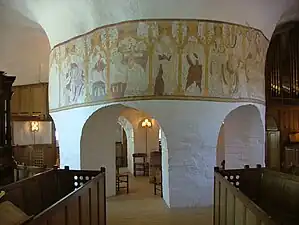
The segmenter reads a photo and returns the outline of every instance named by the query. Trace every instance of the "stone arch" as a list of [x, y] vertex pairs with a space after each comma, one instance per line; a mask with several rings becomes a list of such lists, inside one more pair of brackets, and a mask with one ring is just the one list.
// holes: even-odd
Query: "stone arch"
[[216, 158], [217, 166], [220, 166], [221, 161], [225, 159], [225, 165], [227, 169], [238, 168], [243, 168], [245, 164], [253, 167], [257, 164], [264, 165], [264, 161], [265, 131], [263, 121], [260, 112], [256, 106], [252, 105], [244, 105], [238, 107], [227, 114], [220, 128], [218, 137], [217, 150]]
[[[127, 121], [125, 122], [130, 122], [131, 126], [129, 130], [133, 127], [134, 129], [134, 139], [136, 142], [136, 129], [134, 128], [134, 124], [139, 124], [140, 120], [142, 120], [142, 115], [149, 115], [143, 112], [143, 114], [134, 114], [140, 116], [140, 119], [136, 118], [136, 122], [129, 119], [124, 112], [128, 110], [139, 112], [141, 112], [131, 107], [125, 106], [122, 104], [115, 104], [113, 105], [103, 106], [92, 114], [86, 121], [84, 125], [81, 133], [80, 150], [81, 165], [81, 169], [98, 169], [102, 166], [106, 167], [107, 175], [107, 196], [112, 196], [116, 194], [115, 185], [115, 175], [116, 171], [115, 156], [115, 140], [117, 132], [116, 131], [119, 120], [120, 121], [124, 122], [123, 118], [119, 116], [123, 116]], [[166, 173], [167, 167], [162, 170], [162, 173]], [[134, 152], [136, 152], [136, 148], [134, 143]], [[153, 119], [157, 123], [158, 125], [157, 121]], [[166, 143], [166, 137], [165, 140]], [[163, 152], [162, 155], [163, 158]]]

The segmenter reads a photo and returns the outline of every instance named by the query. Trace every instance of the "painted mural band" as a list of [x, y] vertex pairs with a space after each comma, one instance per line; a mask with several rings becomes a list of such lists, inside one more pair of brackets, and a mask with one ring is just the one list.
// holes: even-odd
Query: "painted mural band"
[[194, 20], [148, 20], [146, 21], [133, 21], [102, 27], [92, 32], [71, 40], [54, 48], [50, 57], [50, 109], [56, 109], [73, 105], [131, 97], [154, 96], [181, 96], [228, 98], [244, 98], [264, 101], [264, 66], [268, 41], [260, 31], [251, 28], [238, 25], [217, 22]]

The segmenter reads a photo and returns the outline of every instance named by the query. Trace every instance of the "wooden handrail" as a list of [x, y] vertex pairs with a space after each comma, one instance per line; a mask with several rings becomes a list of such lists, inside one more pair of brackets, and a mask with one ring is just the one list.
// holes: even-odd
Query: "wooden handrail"
[[[90, 180], [82, 186], [67, 195], [54, 204], [37, 215], [31, 218], [24, 223], [24, 225], [43, 224], [52, 224], [52, 218], [55, 214], [63, 212], [64, 216], [68, 213], [65, 211], [67, 207], [70, 207], [70, 202], [75, 199], [79, 199], [79, 203], [82, 196], [89, 196], [89, 201], [91, 201], [90, 191], [95, 185], [98, 190], [101, 182], [102, 182], [103, 194], [102, 198], [104, 198], [102, 207], [103, 207], [102, 215], [97, 215], [98, 225], [106, 225], [106, 210], [105, 187], [105, 169], [102, 167], [100, 173], [94, 178]], [[99, 205], [98, 208], [98, 213], [100, 213]], [[91, 208], [88, 213], [91, 214]], [[89, 219], [91, 219], [91, 215], [89, 215]], [[97, 196], [98, 201], [100, 196]], [[98, 191], [96, 195], [99, 195]], [[91, 172], [89, 171], [83, 171], [86, 172]], [[64, 219], [67, 220], [67, 218]]]

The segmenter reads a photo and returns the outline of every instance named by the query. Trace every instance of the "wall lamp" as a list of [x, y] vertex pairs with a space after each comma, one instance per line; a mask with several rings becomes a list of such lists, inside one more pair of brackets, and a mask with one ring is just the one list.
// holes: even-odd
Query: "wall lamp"
[[31, 121], [30, 126], [31, 124], [31, 132], [38, 132], [39, 130], [39, 122], [37, 121]]

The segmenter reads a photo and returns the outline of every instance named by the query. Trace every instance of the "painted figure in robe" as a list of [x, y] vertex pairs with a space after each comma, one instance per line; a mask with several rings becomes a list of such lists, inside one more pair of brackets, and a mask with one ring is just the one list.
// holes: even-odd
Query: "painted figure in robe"
[[95, 58], [96, 60], [96, 62], [94, 63], [89, 76], [89, 79], [91, 91], [91, 95], [94, 100], [99, 99], [107, 94], [107, 64], [105, 58], [100, 55]]

